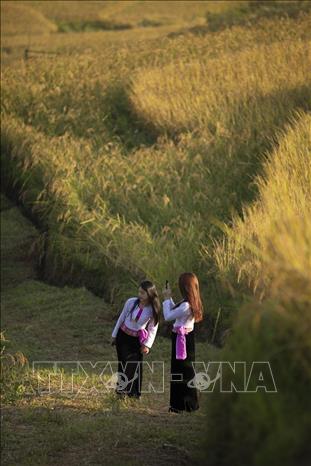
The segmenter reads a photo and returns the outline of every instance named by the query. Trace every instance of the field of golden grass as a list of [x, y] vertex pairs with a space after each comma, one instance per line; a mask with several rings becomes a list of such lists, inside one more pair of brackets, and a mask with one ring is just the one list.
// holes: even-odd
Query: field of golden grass
[[[220, 234], [213, 220], [228, 221], [234, 209], [240, 213], [244, 202], [253, 199], [257, 192], [253, 182], [261, 167], [265, 152], [273, 149], [273, 139], [297, 110], [308, 110], [310, 95], [308, 72], [311, 63], [308, 31], [309, 15], [298, 20], [282, 20], [273, 28], [267, 19], [246, 34], [241, 27], [202, 37], [189, 36], [127, 43], [111, 43], [101, 50], [61, 55], [53, 58], [37, 58], [21, 64], [16, 74], [16, 66], [7, 67], [3, 74], [3, 151], [15, 153], [10, 165], [13, 172], [9, 175], [37, 173], [32, 177], [26, 176], [22, 195], [44, 221], [44, 228], [52, 229], [49, 239], [58, 276], [62, 273], [56, 264], [66, 264], [67, 269], [84, 267], [101, 271], [92, 286], [121, 300], [129, 292], [127, 275], [129, 270], [134, 280], [142, 276], [150, 276], [160, 285], [167, 278], [175, 284], [175, 276], [184, 269], [195, 269], [206, 283], [214, 262], [206, 263], [206, 257], [212, 257], [212, 240]], [[207, 284], [205, 299], [212, 315], [218, 307], [212, 290]], [[116, 274], [110, 272], [103, 285], [102, 275], [108, 263], [113, 265]]]
[[[42, 34], [29, 37], [22, 32], [3, 38], [8, 57], [2, 75], [2, 110], [1, 145], [3, 190], [19, 201], [41, 230], [32, 247], [34, 254], [41, 259], [42, 278], [55, 284], [85, 286], [104, 298], [116, 312], [126, 296], [136, 292], [138, 280], [149, 277], [161, 288], [167, 278], [177, 294], [177, 276], [185, 270], [193, 270], [200, 278], [206, 318], [201, 329], [204, 338], [213, 336], [218, 344], [224, 343], [223, 330], [231, 330], [219, 357], [228, 360], [270, 360], [281, 390], [273, 399], [263, 391], [254, 396], [213, 394], [207, 408], [210, 413], [204, 445], [210, 466], [231, 464], [262, 465], [277, 457], [275, 465], [292, 466], [304, 461], [308, 453], [307, 433], [310, 422], [305, 413], [309, 404], [306, 387], [310, 384], [311, 232], [310, 218], [311, 182], [310, 112], [311, 108], [311, 18], [307, 2], [288, 2], [285, 14], [278, 16], [282, 2], [254, 2], [255, 6], [226, 3], [210, 17], [203, 12], [210, 2], [197, 2], [189, 22], [184, 15], [189, 5], [183, 2], [175, 15], [172, 2], [159, 3], [109, 2], [102, 11], [99, 1], [91, 14], [115, 25], [129, 23], [128, 29]], [[65, 3], [63, 13], [49, 13], [45, 2], [28, 2], [49, 21], [80, 21], [78, 16], [70, 16]], [[25, 47], [56, 53], [20, 60]], [[256, 426], [253, 431], [243, 420], [247, 416]], [[213, 18], [215, 31], [207, 29]], [[265, 445], [259, 450], [255, 449], [259, 441]]]

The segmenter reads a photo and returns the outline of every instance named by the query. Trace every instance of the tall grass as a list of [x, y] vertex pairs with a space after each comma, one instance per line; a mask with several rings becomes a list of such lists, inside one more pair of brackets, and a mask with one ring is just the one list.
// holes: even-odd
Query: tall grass
[[[311, 318], [311, 246], [310, 200], [311, 192], [311, 114], [298, 113], [292, 123], [280, 137], [279, 145], [267, 158], [262, 176], [258, 178], [259, 198], [254, 204], [245, 208], [243, 218], [236, 218], [231, 229], [227, 228], [227, 240], [215, 248], [215, 255], [221, 276], [237, 291], [240, 285], [243, 291], [255, 295], [240, 310], [233, 325], [233, 332], [219, 357], [220, 361], [247, 361], [250, 369], [252, 361], [269, 361], [278, 392], [271, 395], [260, 388], [257, 393], [220, 393], [218, 387], [208, 400], [207, 407], [211, 420], [207, 425], [205, 445], [204, 446], [208, 465], [227, 464], [257, 465], [270, 464], [284, 466], [302, 463], [310, 456], [310, 444], [307, 436], [311, 426], [309, 388], [311, 384]], [[230, 381], [229, 375], [224, 375], [224, 383]], [[239, 375], [235, 382], [243, 383]]]
[[233, 223], [232, 229], [228, 230], [228, 238], [226, 242], [218, 244], [214, 252], [217, 265], [220, 273], [233, 281], [249, 286], [259, 294], [269, 291], [271, 282], [273, 292], [288, 299], [295, 298], [299, 288], [299, 299], [311, 302], [311, 243], [311, 120], [310, 114], [298, 114], [298, 120], [293, 123], [282, 136], [278, 146], [268, 157], [263, 174], [257, 181], [259, 196], [258, 201], [252, 205], [244, 208], [243, 218], [236, 217]]
[[[82, 35], [75, 44], [83, 53], [58, 57], [53, 61], [39, 60], [19, 68], [9, 67], [3, 74], [2, 174], [5, 190], [15, 193], [41, 226], [42, 234], [36, 246], [45, 259], [47, 277], [65, 282], [87, 284], [117, 304], [136, 289], [138, 280], [148, 276], [160, 287], [166, 278], [174, 284], [179, 272], [193, 269], [199, 276], [202, 286], [205, 309], [216, 318], [222, 310], [221, 325], [231, 325], [233, 330], [221, 355], [220, 360], [269, 360], [280, 392], [276, 396], [260, 392], [256, 394], [213, 394], [207, 404], [209, 416], [204, 446], [208, 464], [273, 465], [290, 466], [304, 462], [310, 452], [307, 434], [309, 430], [310, 340], [310, 111], [311, 107], [310, 64], [310, 15], [295, 20], [263, 21], [253, 28], [238, 27], [205, 37], [188, 35], [121, 45], [118, 41], [102, 50], [105, 36], [92, 36], [91, 50], [86, 52]], [[73, 42], [56, 39], [46, 42], [60, 51], [72, 50]], [[212, 276], [228, 287], [219, 296], [212, 286]]]
[[[239, 464], [245, 466], [272, 464], [276, 466], [293, 466], [304, 463], [310, 456], [310, 445], [308, 433], [310, 432], [310, 404], [309, 389], [311, 382], [310, 364], [311, 360], [310, 333], [311, 329], [310, 312], [310, 304], [299, 300], [299, 294], [304, 288], [297, 288], [296, 300], [284, 300], [279, 296], [273, 300], [266, 300], [260, 304], [254, 301], [241, 308], [233, 327], [233, 331], [225, 347], [215, 359], [222, 361], [229, 361], [232, 365], [236, 361], [246, 361], [248, 377], [253, 361], [267, 361], [270, 365], [277, 391], [271, 394], [261, 387], [254, 393], [237, 393], [233, 388], [231, 393], [220, 393], [220, 387], [216, 386], [213, 393], [207, 395], [206, 411], [208, 415], [202, 447], [204, 451], [205, 463], [209, 466]], [[243, 387], [244, 379], [238, 374], [234, 379], [237, 389]], [[231, 376], [224, 372], [223, 380], [224, 386], [230, 387]], [[269, 383], [267, 372], [264, 376], [264, 384]]]
[[[272, 149], [276, 132], [285, 125], [296, 110], [310, 108], [310, 92], [307, 72], [310, 67], [307, 17], [296, 22], [270, 24], [272, 43], [267, 45], [269, 35], [267, 23], [254, 30], [253, 42], [245, 42], [245, 30], [238, 28], [215, 37], [216, 50], [211, 49], [211, 38], [188, 37], [165, 40], [151, 53], [150, 43], [118, 49], [109, 46], [102, 54], [102, 59], [91, 53], [57, 58], [52, 61], [43, 59], [20, 68], [17, 75], [15, 67], [7, 68], [3, 75], [3, 111], [2, 146], [5, 186], [17, 185], [23, 201], [38, 217], [48, 244], [47, 253], [52, 259], [48, 275], [71, 281], [75, 272], [83, 276], [86, 271], [93, 288], [120, 302], [136, 285], [138, 279], [149, 275], [160, 287], [167, 277], [173, 284], [180, 271], [191, 269], [196, 271], [204, 284], [204, 301], [211, 315], [218, 313], [219, 301], [208, 278], [216, 266], [212, 255], [213, 239], [220, 235], [213, 218], [229, 222], [233, 211], [241, 212], [243, 202], [252, 200], [258, 191], [252, 181], [260, 170], [264, 152]], [[278, 34], [283, 41], [275, 41]]]
[[[236, 131], [242, 131], [241, 137], [248, 137], [253, 128], [260, 132], [270, 126], [273, 121], [275, 102], [269, 102], [272, 108], [263, 108], [264, 105], [251, 105], [261, 99], [265, 104], [265, 97], [278, 93], [277, 97], [278, 105], [281, 110], [289, 90], [303, 86], [308, 87], [307, 76], [311, 61], [310, 42], [295, 41], [285, 42], [259, 46], [236, 53], [226, 54], [214, 59], [209, 58], [189, 62], [179, 61], [171, 63], [164, 67], [141, 70], [133, 80], [131, 101], [136, 112], [144, 122], [159, 131], [173, 133], [184, 131], [198, 131], [211, 138], [224, 135], [233, 137]], [[288, 73], [290, 69], [296, 69], [295, 73]], [[245, 115], [247, 109], [251, 115]], [[182, 78], [177, 80], [176, 76]]]

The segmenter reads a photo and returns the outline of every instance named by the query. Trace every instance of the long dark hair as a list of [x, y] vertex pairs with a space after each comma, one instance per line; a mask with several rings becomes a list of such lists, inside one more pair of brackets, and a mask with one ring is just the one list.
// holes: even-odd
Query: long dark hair
[[[152, 282], [148, 280], [145, 280], [141, 282], [139, 286], [146, 292], [148, 296], [149, 304], [151, 305], [153, 312], [153, 317], [155, 324], [155, 325], [159, 322], [160, 308], [160, 301], [159, 299], [157, 290], [155, 286]], [[132, 319], [132, 314], [139, 302], [139, 298], [137, 298], [131, 310], [131, 317]]]
[[186, 273], [181, 274], [179, 278], [179, 285], [180, 291], [184, 300], [189, 302], [191, 308], [194, 315], [195, 322], [199, 322], [203, 320], [203, 307], [200, 294], [199, 283], [197, 276], [193, 273], [189, 272], [184, 272]]

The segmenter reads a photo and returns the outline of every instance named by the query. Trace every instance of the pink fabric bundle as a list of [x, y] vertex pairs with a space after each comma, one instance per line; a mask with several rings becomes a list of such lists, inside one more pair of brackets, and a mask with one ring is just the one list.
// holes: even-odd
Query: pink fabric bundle
[[149, 334], [147, 330], [143, 328], [139, 330], [138, 333], [140, 343], [143, 344], [147, 339]]
[[180, 326], [175, 328], [177, 332], [176, 345], [176, 359], [181, 360], [183, 360], [187, 358], [186, 344], [186, 339], [185, 334], [186, 336], [187, 332], [184, 326]]

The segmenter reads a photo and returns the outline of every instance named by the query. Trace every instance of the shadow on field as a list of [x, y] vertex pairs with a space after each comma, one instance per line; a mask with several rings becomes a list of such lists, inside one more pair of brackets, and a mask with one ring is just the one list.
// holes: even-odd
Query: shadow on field
[[122, 145], [123, 145], [126, 152], [135, 150], [142, 146], [151, 146], [157, 141], [158, 132], [153, 130], [144, 123], [133, 110], [128, 95], [128, 90], [126, 84], [116, 84], [118, 85], [113, 85], [108, 88], [103, 99], [102, 104], [106, 107], [108, 116], [105, 120], [105, 124], [106, 128], [113, 139], [117, 138]]
[[[258, 192], [256, 178], [262, 174], [264, 163], [270, 154], [277, 146], [280, 133], [290, 121], [298, 110], [311, 111], [311, 87], [304, 85], [295, 88], [264, 95], [251, 96], [248, 105], [242, 102], [232, 112], [228, 117], [229, 121], [229, 135], [223, 136], [218, 136], [216, 126], [214, 130], [215, 141], [209, 145], [198, 135], [197, 140], [192, 141], [188, 150], [190, 156], [197, 153], [201, 154], [206, 174], [205, 197], [206, 201], [195, 209], [207, 220], [206, 227], [209, 231], [209, 237], [213, 240], [223, 238], [223, 231], [208, 221], [208, 215], [230, 225], [233, 215], [238, 214], [242, 217], [245, 206], [257, 200]], [[240, 290], [237, 283], [235, 291], [218, 279], [218, 270], [213, 257], [205, 258], [205, 267], [210, 273], [202, 279], [202, 287], [208, 297], [209, 309], [221, 309], [220, 316], [213, 342], [222, 347], [224, 334], [230, 327], [239, 306], [239, 298], [242, 304], [244, 290]], [[218, 314], [215, 312], [200, 324], [200, 333], [207, 335], [210, 342]], [[233, 293], [235, 306], [233, 305]]]
[[133, 458], [129, 449], [135, 441], [135, 465], [161, 465], [172, 464], [176, 461], [182, 465], [197, 465], [201, 464], [195, 453], [200, 447], [203, 414], [187, 417], [187, 424], [190, 429], [190, 433], [184, 429], [185, 421], [184, 416], [174, 416], [148, 409], [143, 409], [132, 407], [120, 407], [113, 410], [86, 406], [82, 403], [66, 407], [63, 400], [56, 404], [51, 398], [43, 405], [30, 405], [5, 407], [2, 414], [3, 426], [3, 432], [1, 438], [3, 464], [26, 464], [63, 465], [70, 463], [75, 465], [86, 464], [110, 464], [114, 466], [133, 464]]
[[[305, 111], [311, 111], [311, 87], [304, 85], [293, 88], [264, 95], [251, 95], [247, 104], [240, 102], [227, 117], [229, 134], [223, 137], [216, 134], [218, 129], [214, 128], [215, 142], [209, 147], [202, 146], [199, 139], [198, 147], [204, 154], [204, 162], [208, 167], [210, 174], [210, 186], [214, 192], [212, 197], [210, 209], [220, 220], [230, 221], [232, 209], [242, 214], [242, 210], [245, 205], [255, 200], [258, 193], [257, 187], [254, 181], [261, 172], [268, 153], [274, 149], [278, 143], [278, 138], [280, 134], [290, 122], [295, 113], [300, 110]], [[213, 208], [214, 199], [220, 199], [220, 207], [216, 212]]]

